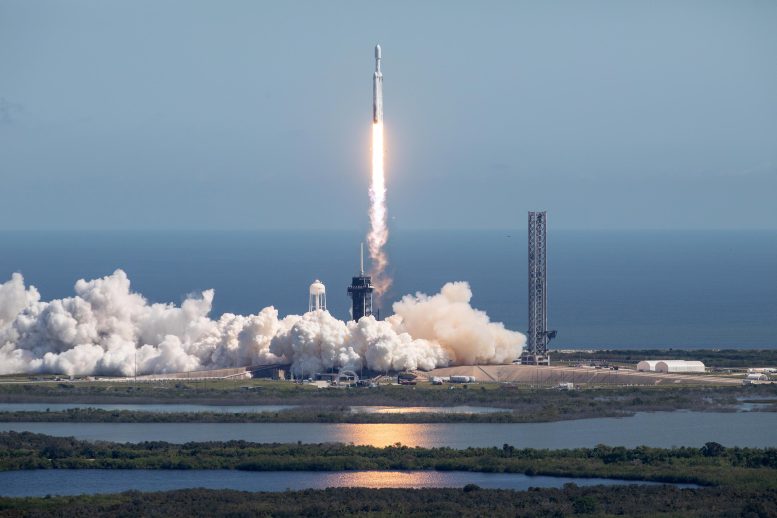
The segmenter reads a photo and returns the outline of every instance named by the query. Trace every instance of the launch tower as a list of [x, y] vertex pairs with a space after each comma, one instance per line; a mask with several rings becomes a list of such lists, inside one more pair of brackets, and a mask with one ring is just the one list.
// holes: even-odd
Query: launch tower
[[352, 278], [352, 283], [347, 290], [348, 294], [352, 299], [352, 319], [357, 322], [364, 316], [372, 315], [373, 311], [372, 304], [372, 294], [374, 289], [370, 275], [365, 275], [364, 268], [363, 243], [362, 243], [360, 257], [360, 271], [359, 275]]
[[549, 365], [549, 356], [547, 350], [548, 341], [556, 336], [556, 331], [547, 331], [547, 269], [546, 246], [546, 230], [547, 212], [528, 212], [528, 321], [527, 344], [526, 348], [520, 359], [522, 364]]

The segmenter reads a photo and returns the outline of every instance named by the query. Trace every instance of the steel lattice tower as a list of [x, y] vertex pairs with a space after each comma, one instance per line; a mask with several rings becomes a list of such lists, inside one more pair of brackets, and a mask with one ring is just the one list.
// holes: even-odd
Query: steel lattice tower
[[530, 358], [531, 363], [547, 363], [547, 346], [549, 339], [547, 325], [547, 268], [546, 245], [546, 228], [547, 212], [528, 212], [528, 321], [527, 352], [534, 358]]

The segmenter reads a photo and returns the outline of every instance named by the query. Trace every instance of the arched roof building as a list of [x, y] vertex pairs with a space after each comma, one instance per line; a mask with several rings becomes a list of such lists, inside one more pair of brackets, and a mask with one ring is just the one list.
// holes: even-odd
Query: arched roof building
[[656, 363], [655, 368], [656, 372], [669, 373], [705, 373], [705, 366], [702, 362], [698, 361], [672, 360], [664, 360]]

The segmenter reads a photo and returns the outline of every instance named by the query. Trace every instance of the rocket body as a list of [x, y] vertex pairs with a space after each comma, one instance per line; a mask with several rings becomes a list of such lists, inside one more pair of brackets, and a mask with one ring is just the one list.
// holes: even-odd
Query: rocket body
[[380, 68], [381, 60], [381, 50], [380, 45], [376, 45], [375, 50], [375, 71], [373, 77], [373, 121], [375, 124], [383, 122], [383, 97], [382, 93], [383, 79]]
[[370, 224], [367, 240], [371, 262], [371, 277], [373, 281], [377, 302], [382, 294], [386, 293], [391, 284], [391, 279], [386, 273], [388, 258], [385, 248], [389, 233], [387, 223], [386, 188], [384, 165], [383, 93], [383, 79], [381, 71], [381, 46], [375, 45], [375, 70], [373, 76], [373, 116], [371, 153], [372, 157], [371, 178], [369, 194], [370, 208], [369, 212]]

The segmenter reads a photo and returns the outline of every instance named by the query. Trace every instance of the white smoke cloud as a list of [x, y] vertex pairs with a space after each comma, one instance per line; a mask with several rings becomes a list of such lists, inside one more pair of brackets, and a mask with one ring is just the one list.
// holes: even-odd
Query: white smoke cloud
[[525, 338], [522, 334], [505, 329], [501, 323], [490, 322], [486, 314], [471, 307], [472, 292], [466, 282], [447, 283], [437, 295], [407, 295], [393, 306], [394, 314], [382, 322], [366, 316], [358, 322], [342, 322], [324, 310], [280, 318], [275, 308], [268, 306], [255, 315], [244, 316], [226, 313], [217, 320], [209, 318], [215, 291], [209, 290], [188, 297], [181, 305], [151, 303], [130, 288], [130, 280], [121, 269], [112, 274], [92, 281], [78, 280], [73, 297], [42, 302], [35, 286], [26, 287], [21, 274], [13, 274], [10, 280], [0, 285], [0, 374], [45, 372], [68, 374], [134, 375], [136, 366], [139, 374], [189, 371], [198, 369], [278, 363], [292, 363], [294, 372], [307, 374], [342, 367], [380, 370], [429, 369], [458, 364], [510, 362], [520, 354]]

